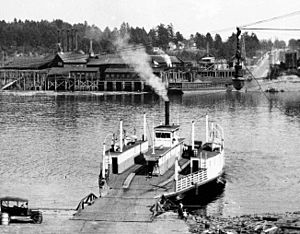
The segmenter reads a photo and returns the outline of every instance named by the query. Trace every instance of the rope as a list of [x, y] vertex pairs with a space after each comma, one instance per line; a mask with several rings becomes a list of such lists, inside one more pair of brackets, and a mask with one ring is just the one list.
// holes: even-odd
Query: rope
[[[268, 96], [264, 91], [260, 84], [251, 71], [246, 67], [246, 69], [252, 77], [256, 82], [259, 88], [260, 92], [262, 92], [264, 96], [267, 100], [270, 104], [271, 103], [271, 99]], [[283, 112], [287, 115], [291, 117], [293, 117], [293, 115], [286, 111], [282, 108], [276, 105], [275, 107], [274, 105], [274, 107]]]

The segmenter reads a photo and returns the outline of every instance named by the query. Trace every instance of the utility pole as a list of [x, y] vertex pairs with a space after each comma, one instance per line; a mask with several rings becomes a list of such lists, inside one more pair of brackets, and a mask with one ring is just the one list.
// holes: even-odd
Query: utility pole
[[5, 61], [5, 51], [2, 51], [2, 67], [4, 67], [5, 63], [4, 65]]

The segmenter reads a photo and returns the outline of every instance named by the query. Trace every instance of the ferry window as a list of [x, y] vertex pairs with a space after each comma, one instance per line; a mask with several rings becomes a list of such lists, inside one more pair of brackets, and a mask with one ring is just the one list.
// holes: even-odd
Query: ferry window
[[170, 133], [163, 133], [157, 132], [156, 135], [157, 138], [170, 138], [171, 137]]

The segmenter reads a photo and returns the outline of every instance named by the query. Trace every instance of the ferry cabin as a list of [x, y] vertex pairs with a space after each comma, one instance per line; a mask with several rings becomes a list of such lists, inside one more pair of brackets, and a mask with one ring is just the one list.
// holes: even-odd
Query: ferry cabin
[[180, 159], [182, 154], [183, 148], [183, 144], [184, 138], [179, 138], [178, 133], [179, 129], [179, 125], [161, 125], [154, 128], [154, 142], [151, 150], [148, 151], [144, 156], [148, 166], [148, 170], [150, 175], [164, 175], [165, 172], [172, 167], [173, 167], [176, 159]]
[[209, 126], [207, 117], [206, 130], [206, 142], [202, 146], [202, 142], [192, 140], [193, 144], [192, 146], [187, 148], [183, 153], [184, 158], [188, 157], [190, 160], [190, 169], [185, 170], [181, 172], [175, 165], [175, 187], [174, 192], [164, 195], [171, 196], [182, 193], [192, 189], [197, 188], [202, 185], [218, 179], [224, 172], [224, 167], [225, 163], [224, 156], [224, 138], [223, 129], [217, 124], [213, 124], [213, 123]]
[[117, 148], [111, 147], [109, 151], [105, 152], [111, 159], [111, 165], [112, 173], [115, 174], [120, 174], [135, 164], [135, 158], [141, 154], [145, 153], [148, 149], [148, 141], [140, 140], [135, 141], [129, 144], [124, 144], [123, 148], [119, 147]]
[[124, 121], [120, 120], [119, 138], [119, 142], [117, 143], [116, 135], [114, 133], [112, 136], [111, 146], [109, 150], [106, 150], [105, 142], [103, 145], [102, 171], [102, 175], [105, 179], [110, 172], [110, 168], [113, 174], [120, 174], [122, 173], [135, 164], [135, 158], [143, 154], [148, 151], [149, 146], [148, 141], [146, 137], [146, 116], [144, 113], [144, 133], [139, 141], [136, 136], [131, 134], [131, 137], [127, 136], [123, 128], [123, 122]]

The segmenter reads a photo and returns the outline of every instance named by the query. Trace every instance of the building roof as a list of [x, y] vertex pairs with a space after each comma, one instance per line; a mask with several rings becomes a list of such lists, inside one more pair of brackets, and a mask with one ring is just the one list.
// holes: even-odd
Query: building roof
[[62, 60], [64, 64], [86, 64], [88, 60], [89, 56], [88, 54], [85, 54], [73, 52], [64, 52], [62, 53], [57, 53], [57, 56]]
[[126, 64], [125, 62], [119, 55], [115, 54], [107, 54], [105, 55], [99, 55], [98, 58], [92, 59], [89, 61], [87, 65], [90, 66], [97, 66], [109, 64]]
[[172, 63], [183, 63], [183, 61], [176, 56], [170, 56]]
[[153, 63], [155, 63], [155, 62], [159, 64], [166, 64], [167, 62], [165, 58], [165, 56], [169, 56], [170, 60], [172, 64], [175, 63], [173, 64], [177, 63], [177, 64], [179, 63], [180, 64], [184, 62], [182, 61], [177, 57], [176, 56], [162, 55], [150, 55]]
[[157, 62], [157, 63], [161, 64], [162, 63], [166, 63], [166, 62], [165, 58], [161, 55], [150, 55], [153, 63]]
[[105, 73], [138, 73], [132, 68], [107, 68], [106, 70], [105, 68]]
[[16, 58], [8, 64], [5, 66], [1, 68], [3, 69], [42, 69], [51, 67], [52, 62], [53, 63], [55, 56], [53, 55], [49, 55], [51, 56], [41, 57], [18, 57]]

